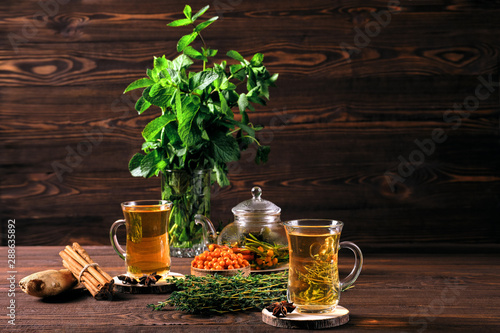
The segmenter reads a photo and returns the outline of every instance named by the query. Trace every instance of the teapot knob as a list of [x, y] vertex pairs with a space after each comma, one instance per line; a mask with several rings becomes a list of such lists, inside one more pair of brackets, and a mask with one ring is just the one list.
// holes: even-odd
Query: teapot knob
[[261, 200], [262, 191], [260, 187], [257, 186], [252, 188], [251, 192], [254, 200]]

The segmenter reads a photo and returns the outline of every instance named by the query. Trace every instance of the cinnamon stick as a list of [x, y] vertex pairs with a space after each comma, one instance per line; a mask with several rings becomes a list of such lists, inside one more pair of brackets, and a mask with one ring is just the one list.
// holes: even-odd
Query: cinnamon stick
[[66, 246], [64, 250], [59, 253], [59, 254], [63, 260], [63, 266], [71, 271], [76, 278], [80, 278], [81, 282], [85, 287], [93, 296], [96, 299], [112, 299], [113, 293], [113, 280], [110, 275], [105, 272], [93, 261], [85, 250], [77, 243], [73, 243], [73, 246]]

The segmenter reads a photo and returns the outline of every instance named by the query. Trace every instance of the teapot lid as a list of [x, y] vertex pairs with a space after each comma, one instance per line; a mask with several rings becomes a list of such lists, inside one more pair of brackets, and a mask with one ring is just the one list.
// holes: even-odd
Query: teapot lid
[[253, 187], [251, 191], [253, 198], [240, 203], [236, 206], [232, 208], [233, 214], [237, 216], [246, 215], [256, 215], [254, 214], [263, 215], [279, 215], [282, 209], [270, 201], [265, 200], [261, 198], [262, 192], [261, 187]]

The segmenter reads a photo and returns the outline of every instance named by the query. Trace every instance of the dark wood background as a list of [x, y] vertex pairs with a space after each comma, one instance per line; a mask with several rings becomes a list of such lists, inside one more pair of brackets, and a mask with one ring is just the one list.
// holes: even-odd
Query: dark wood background
[[[230, 208], [249, 197], [252, 185], [262, 186], [264, 197], [282, 207], [282, 219], [318, 217], [344, 220], [344, 239], [352, 240], [367, 248], [389, 248], [401, 245], [420, 250], [441, 245], [467, 251], [478, 248], [498, 250], [500, 235], [500, 100], [499, 95], [500, 1], [435, 0], [400, 1], [359, 1], [295, 0], [289, 1], [198, 0], [189, 2], [195, 11], [207, 4], [212, 5], [206, 17], [219, 14], [220, 18], [204, 35], [210, 47], [219, 49], [219, 62], [227, 51], [234, 48], [247, 57], [261, 51], [269, 71], [280, 73], [278, 88], [271, 91], [271, 102], [250, 115], [252, 121], [266, 126], [261, 139], [272, 147], [269, 163], [263, 166], [253, 165], [251, 152], [243, 155], [241, 161], [231, 166], [231, 187], [214, 190], [212, 219], [225, 223], [231, 220]], [[6, 220], [15, 218], [17, 245], [63, 245], [75, 240], [83, 244], [109, 244], [107, 233], [112, 222], [121, 216], [119, 203], [131, 199], [159, 198], [159, 179], [131, 178], [127, 169], [128, 159], [141, 148], [141, 129], [154, 115], [154, 111], [139, 117], [133, 109], [134, 95], [121, 95], [129, 82], [144, 76], [154, 56], [176, 57], [175, 43], [186, 30], [164, 26], [171, 20], [180, 18], [185, 2], [158, 0], [148, 1], [4, 0], [0, 2], [0, 91], [2, 244], [6, 245]], [[423, 155], [414, 140], [428, 142], [440, 128], [446, 136], [429, 155]], [[391, 187], [390, 182], [404, 173], [399, 157], [406, 159], [424, 157], [421, 165], [404, 164], [415, 169]], [[465, 103], [470, 110], [469, 115], [454, 110]], [[494, 81], [488, 86], [480, 86], [482, 82]]]

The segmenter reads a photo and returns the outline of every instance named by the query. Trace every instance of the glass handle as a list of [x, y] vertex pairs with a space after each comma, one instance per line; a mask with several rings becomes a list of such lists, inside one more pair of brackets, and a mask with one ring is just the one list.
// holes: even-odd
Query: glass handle
[[207, 218], [201, 214], [197, 214], [196, 216], [195, 214], [195, 223], [198, 224], [202, 225], [204, 244], [205, 248], [211, 241], [215, 242], [217, 238], [217, 234], [212, 222]]
[[353, 284], [356, 280], [360, 274], [362, 268], [363, 262], [363, 256], [360, 248], [355, 244], [351, 242], [345, 241], [339, 244], [339, 249], [346, 248], [350, 249], [354, 253], [355, 259], [354, 266], [352, 270], [348, 276], [340, 282], [340, 290], [344, 290]]
[[116, 232], [118, 228], [122, 225], [125, 225], [125, 220], [121, 219], [114, 222], [110, 229], [110, 240], [113, 247], [116, 253], [125, 261], [126, 251], [122, 248], [117, 239]]

